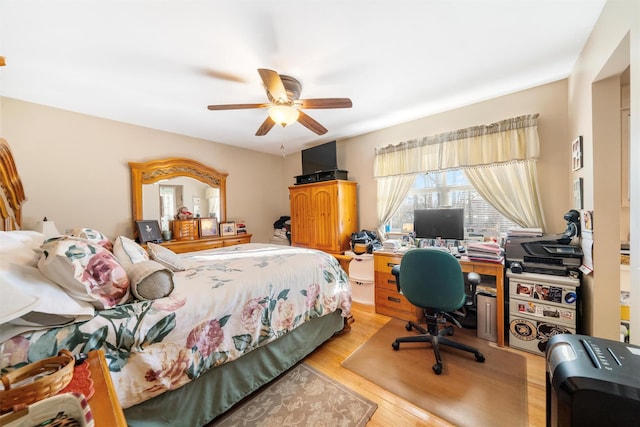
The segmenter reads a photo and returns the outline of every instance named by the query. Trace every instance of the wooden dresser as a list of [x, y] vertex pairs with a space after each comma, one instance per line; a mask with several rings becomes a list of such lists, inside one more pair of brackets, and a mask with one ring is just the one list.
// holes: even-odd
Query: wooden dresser
[[[374, 251], [375, 312], [407, 321], [411, 320], [420, 322], [423, 317], [422, 310], [413, 305], [402, 295], [398, 292], [395, 277], [390, 273], [393, 266], [400, 264], [403, 254], [398, 253]], [[495, 283], [496, 297], [496, 307], [497, 343], [500, 347], [504, 346], [504, 269], [502, 264], [488, 262], [472, 261], [465, 259], [459, 259], [463, 273], [475, 272], [484, 277], [483, 282], [488, 279]]]
[[191, 240], [172, 240], [160, 243], [162, 246], [166, 247], [176, 253], [182, 253], [189, 252], [212, 249], [230, 246], [251, 242], [252, 234], [239, 234], [237, 235], [220, 237], [202, 238]]
[[351, 233], [358, 231], [356, 182], [343, 180], [332, 180], [293, 186], [289, 187], [290, 197], [291, 225], [291, 246], [313, 248], [333, 254], [343, 254], [345, 250], [350, 250]]

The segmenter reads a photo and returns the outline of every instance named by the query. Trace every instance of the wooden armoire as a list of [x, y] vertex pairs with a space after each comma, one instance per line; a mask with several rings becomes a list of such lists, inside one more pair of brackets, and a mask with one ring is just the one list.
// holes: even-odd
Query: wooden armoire
[[299, 185], [289, 187], [290, 196], [291, 232], [291, 246], [313, 248], [333, 254], [340, 254], [350, 249], [351, 234], [358, 231], [356, 182], [344, 180], [332, 180]]

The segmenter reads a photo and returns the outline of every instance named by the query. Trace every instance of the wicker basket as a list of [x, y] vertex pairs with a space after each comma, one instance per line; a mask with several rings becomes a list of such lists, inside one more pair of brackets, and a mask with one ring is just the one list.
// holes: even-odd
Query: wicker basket
[[[55, 357], [47, 358], [21, 367], [1, 377], [4, 390], [0, 390], [0, 413], [8, 412], [16, 407], [25, 406], [54, 395], [67, 386], [73, 377], [75, 361], [74, 357], [68, 350], [63, 350]], [[32, 381], [27, 381], [34, 377], [40, 377]]]

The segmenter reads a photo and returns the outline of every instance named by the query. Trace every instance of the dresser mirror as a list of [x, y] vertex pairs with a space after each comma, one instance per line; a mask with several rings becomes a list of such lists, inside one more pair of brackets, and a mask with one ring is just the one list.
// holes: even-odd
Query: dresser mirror
[[141, 163], [130, 162], [132, 193], [132, 209], [134, 225], [135, 221], [146, 220], [158, 220], [162, 230], [170, 230], [170, 221], [174, 219], [179, 207], [184, 207], [195, 217], [214, 217], [220, 222], [226, 222], [226, 179], [227, 175], [196, 161], [183, 158], [168, 158]]

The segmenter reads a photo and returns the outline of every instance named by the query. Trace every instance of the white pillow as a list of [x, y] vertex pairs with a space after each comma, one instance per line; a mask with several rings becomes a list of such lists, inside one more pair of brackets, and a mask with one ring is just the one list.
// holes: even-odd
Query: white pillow
[[13, 263], [23, 265], [27, 265], [35, 267], [41, 253], [40, 248], [45, 239], [45, 235], [34, 231], [0, 231], [0, 265], [7, 265]]
[[113, 243], [113, 252], [118, 260], [125, 268], [129, 268], [133, 264], [143, 261], [149, 260], [149, 256], [145, 249], [134, 241], [124, 236], [118, 236]]
[[86, 240], [68, 237], [49, 240], [42, 245], [43, 253], [38, 263], [38, 268], [45, 276], [59, 285], [74, 299], [89, 302], [99, 309], [110, 308], [127, 301], [130, 297], [129, 288], [129, 281], [125, 270], [112, 253], [100, 246], [87, 242]]
[[156, 261], [161, 264], [175, 272], [176, 271], [184, 271], [186, 268], [186, 266], [182, 259], [173, 251], [163, 246], [149, 242], [147, 244], [148, 251], [151, 259]]
[[[4, 267], [0, 267], [0, 293], [4, 301], [11, 301], [11, 304], [1, 303], [0, 306], [2, 325], [0, 325], [0, 342], [24, 332], [41, 329], [56, 325], [83, 321], [91, 319], [95, 313], [94, 307], [88, 302], [74, 300], [64, 290], [47, 278], [35, 267], [14, 264]], [[32, 301], [26, 305], [26, 301]]]

